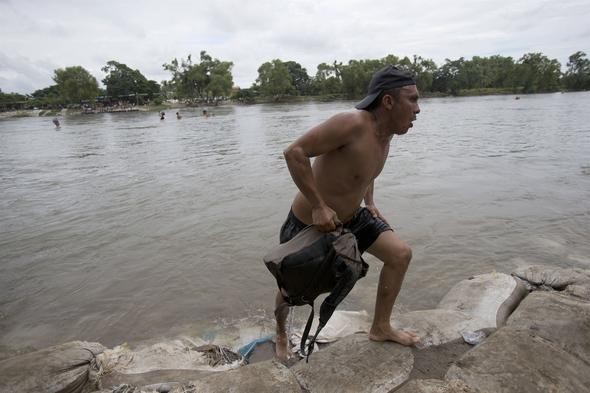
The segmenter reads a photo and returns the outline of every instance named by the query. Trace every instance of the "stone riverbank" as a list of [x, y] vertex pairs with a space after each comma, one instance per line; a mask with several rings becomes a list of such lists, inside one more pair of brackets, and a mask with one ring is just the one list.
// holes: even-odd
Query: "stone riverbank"
[[421, 335], [423, 341], [414, 349], [391, 343], [379, 343], [368, 340], [366, 331], [369, 321], [359, 314], [342, 313], [334, 319], [336, 324], [353, 329], [343, 329], [344, 337], [323, 345], [309, 359], [283, 364], [272, 358], [273, 347], [270, 341], [261, 340], [249, 350], [249, 362], [235, 350], [184, 337], [165, 342], [145, 344], [131, 348], [124, 346], [107, 349], [98, 343], [73, 342], [0, 360], [0, 392], [85, 392], [116, 393], [163, 392], [291, 392], [295, 393], [356, 392], [444, 393], [561, 392], [590, 393], [590, 270], [557, 268], [548, 266], [530, 266], [508, 274], [496, 272], [468, 278], [454, 286], [434, 309], [416, 311], [394, 316], [392, 322], [398, 327], [414, 331]]

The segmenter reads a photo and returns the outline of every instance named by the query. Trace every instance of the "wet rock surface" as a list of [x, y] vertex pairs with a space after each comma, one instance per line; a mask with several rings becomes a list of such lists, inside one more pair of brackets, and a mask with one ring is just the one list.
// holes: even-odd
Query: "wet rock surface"
[[468, 352], [449, 368], [445, 378], [461, 380], [476, 391], [493, 393], [514, 392], [528, 393], [537, 392], [588, 392], [590, 388], [590, 366], [582, 365], [578, 358], [556, 346], [552, 342], [527, 332], [508, 327], [504, 327], [491, 336], [483, 343]]
[[508, 321], [507, 326], [516, 330], [523, 330], [548, 341], [565, 351], [579, 358], [588, 365], [590, 365], [590, 302], [582, 301], [573, 297], [553, 292], [534, 292], [525, 299]]
[[262, 362], [238, 369], [225, 372], [212, 374], [204, 378], [186, 385], [184, 389], [192, 388], [194, 392], [204, 393], [227, 392], [274, 392], [278, 391], [286, 393], [300, 393], [301, 389], [293, 373], [287, 367], [276, 361], [272, 360], [270, 361]]
[[[590, 293], [590, 277], [587, 270], [533, 266], [514, 272], [516, 278], [502, 273], [493, 273], [469, 278], [457, 284], [441, 301], [437, 309], [416, 311], [394, 316], [392, 322], [396, 327], [418, 332], [424, 340], [414, 349], [394, 343], [371, 342], [365, 332], [349, 334], [321, 347], [309, 357], [309, 362], [292, 360], [287, 366], [272, 359], [274, 350], [272, 342], [263, 339], [252, 351], [249, 364], [233, 350], [186, 337], [132, 348], [123, 345], [108, 351], [97, 343], [76, 342], [2, 358], [0, 362], [0, 392], [92, 392], [111, 393], [168, 392], [172, 393], [203, 392], [369, 392], [444, 393], [561, 392], [590, 393], [590, 301], [583, 296]], [[348, 318], [364, 321], [365, 316], [344, 313], [335, 318], [336, 324], [347, 324]], [[526, 297], [526, 286], [533, 292]]]
[[395, 392], [404, 393], [473, 393], [476, 392], [462, 382], [458, 380], [448, 381], [436, 379], [417, 379], [409, 382]]
[[303, 388], [311, 393], [320, 392], [388, 392], [398, 387], [408, 379], [413, 366], [413, 355], [411, 349], [394, 343], [383, 343], [370, 341], [366, 334], [356, 334], [347, 337], [310, 356], [309, 363], [303, 360], [290, 368]]

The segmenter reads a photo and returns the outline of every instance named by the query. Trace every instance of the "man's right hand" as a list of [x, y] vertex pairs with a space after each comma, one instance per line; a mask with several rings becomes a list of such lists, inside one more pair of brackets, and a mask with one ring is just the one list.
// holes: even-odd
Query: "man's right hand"
[[312, 216], [313, 224], [319, 231], [324, 232], [330, 232], [335, 230], [337, 225], [341, 223], [340, 222], [337, 216], [336, 212], [329, 207], [325, 205], [321, 205], [312, 209]]

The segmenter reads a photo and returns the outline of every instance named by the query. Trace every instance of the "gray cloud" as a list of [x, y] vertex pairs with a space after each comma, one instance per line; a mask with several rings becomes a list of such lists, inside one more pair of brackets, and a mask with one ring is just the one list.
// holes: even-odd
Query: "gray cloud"
[[40, 88], [46, 87], [53, 84], [52, 78], [54, 69], [59, 68], [49, 60], [45, 59], [41, 59], [33, 60], [23, 56], [11, 56], [0, 52], [0, 88], [5, 92], [13, 92], [30, 93]]
[[300, 62], [313, 76], [319, 63], [355, 59], [380, 58], [390, 54], [405, 56], [417, 54], [441, 64], [448, 58], [501, 55], [517, 58], [528, 52], [538, 51], [565, 64], [569, 55], [579, 50], [589, 53], [589, 33], [586, 27], [590, 12], [585, 0], [575, 0], [531, 2], [527, 0], [485, 0], [474, 2], [451, 0], [442, 3], [431, 0], [417, 0], [402, 3], [389, 0], [257, 0], [219, 0], [208, 2], [194, 2], [182, 0], [129, 2], [106, 0], [99, 2], [81, 2], [70, 0], [16, 2], [0, 0], [0, 89], [27, 93], [50, 85], [54, 69], [81, 64], [99, 80], [104, 78], [101, 68], [108, 60], [116, 60], [138, 69], [149, 78], [161, 81], [170, 77], [160, 66], [174, 58], [185, 58], [191, 52], [194, 58], [204, 49], [213, 57], [234, 62], [234, 83], [246, 88], [255, 81], [258, 67], [264, 62], [277, 58]]

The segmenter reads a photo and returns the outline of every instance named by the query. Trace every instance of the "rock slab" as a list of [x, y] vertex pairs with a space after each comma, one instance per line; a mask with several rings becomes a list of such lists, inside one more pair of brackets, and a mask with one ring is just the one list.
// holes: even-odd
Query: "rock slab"
[[301, 389], [294, 376], [288, 368], [275, 360], [271, 360], [250, 365], [233, 370], [211, 374], [208, 376], [183, 386], [183, 392], [215, 393], [219, 392], [232, 393], [244, 392], [261, 393], [279, 392], [284, 393], [301, 393]]
[[579, 358], [563, 350], [553, 342], [525, 331], [506, 326], [500, 329], [481, 344], [468, 352], [449, 368], [445, 377], [448, 380], [459, 379], [477, 392], [488, 393], [531, 393], [562, 392], [583, 393], [590, 392], [590, 365], [580, 362]]
[[413, 355], [411, 349], [395, 343], [370, 341], [366, 334], [356, 334], [347, 337], [311, 355], [308, 362], [303, 360], [294, 365], [291, 369], [302, 387], [311, 393], [349, 392], [360, 393], [386, 393], [398, 387], [408, 379], [413, 366]]
[[590, 368], [590, 302], [553, 292], [537, 291], [528, 296], [509, 319], [506, 326], [519, 330], [524, 330], [551, 342], [567, 352], [578, 357], [585, 362], [587, 367]]
[[416, 380], [411, 380], [400, 389], [395, 392], [398, 393], [473, 393], [476, 392], [462, 382], [457, 380], [450, 381], [446, 381], [434, 379], [418, 379]]

